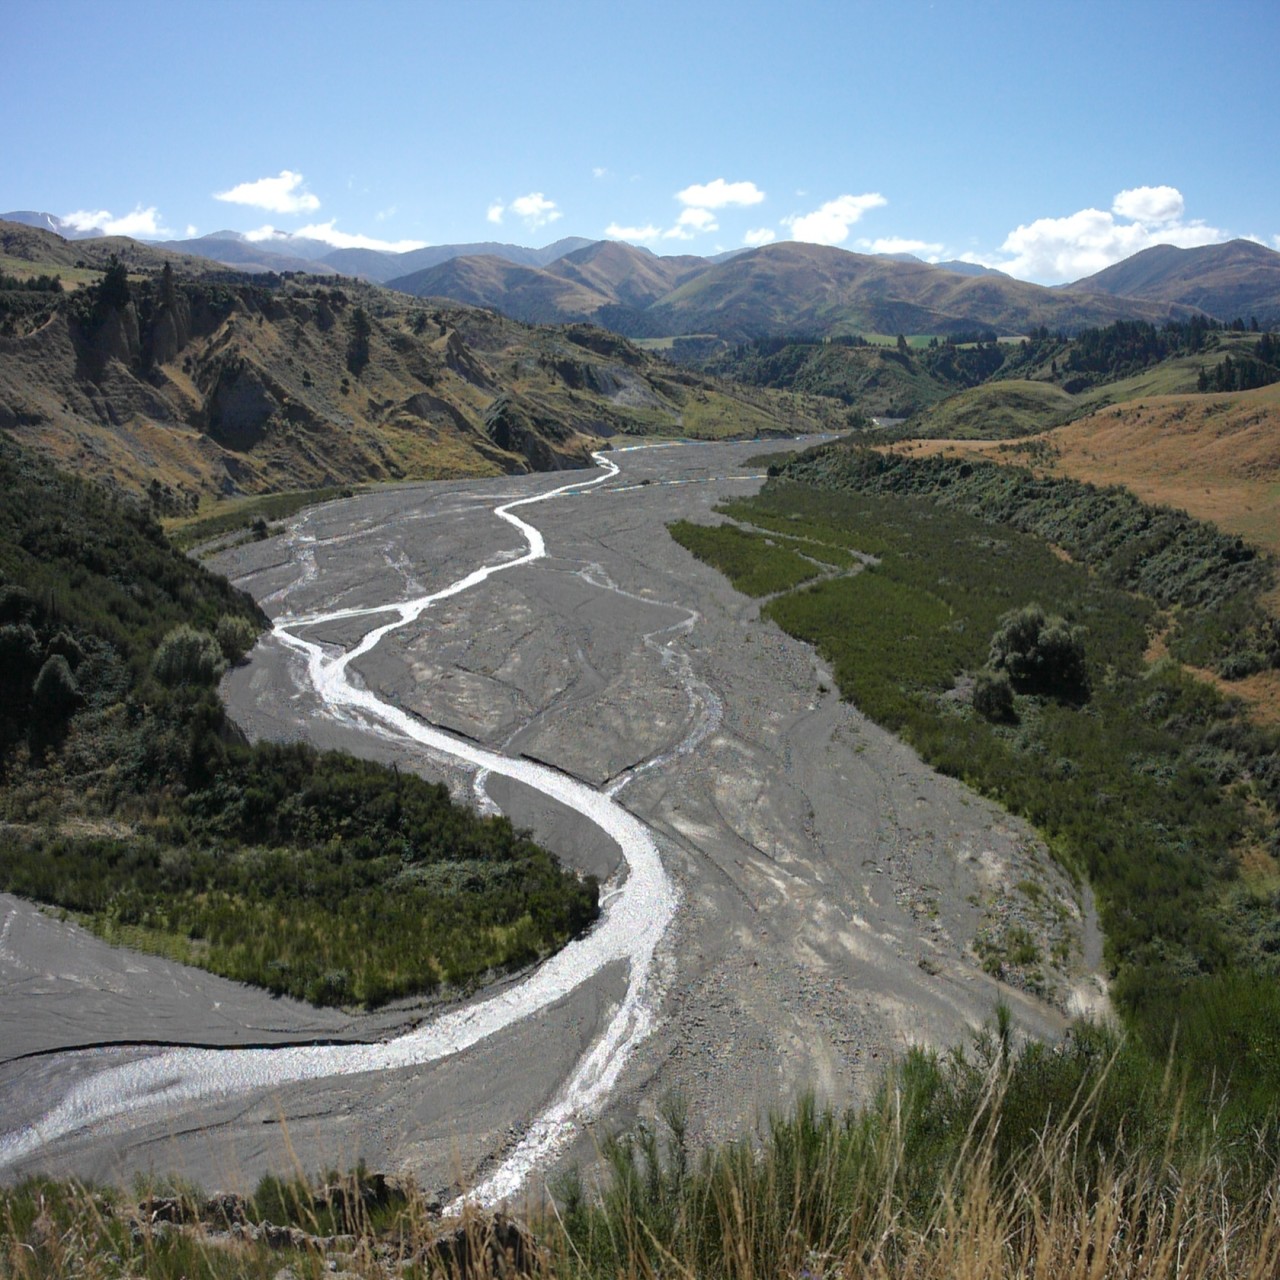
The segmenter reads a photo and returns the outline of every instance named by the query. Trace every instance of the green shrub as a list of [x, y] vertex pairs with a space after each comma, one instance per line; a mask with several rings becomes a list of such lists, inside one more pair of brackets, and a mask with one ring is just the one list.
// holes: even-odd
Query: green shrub
[[54, 654], [45, 661], [34, 683], [32, 703], [32, 714], [38, 720], [59, 723], [65, 721], [81, 699], [74, 675], [66, 658], [60, 654]]
[[255, 644], [259, 630], [251, 620], [241, 615], [224, 614], [218, 618], [214, 634], [223, 657], [229, 665], [237, 665]]
[[975, 710], [987, 720], [997, 722], [1011, 722], [1015, 717], [1013, 688], [1007, 671], [984, 668], [976, 677], [972, 698], [972, 704]]
[[995, 671], [1005, 671], [1015, 687], [1021, 691], [1066, 696], [1077, 696], [1083, 692], [1087, 683], [1084, 646], [1081, 632], [1061, 617], [1047, 615], [1039, 603], [1034, 602], [1003, 616], [991, 642], [989, 664]]
[[210, 687], [217, 684], [226, 668], [221, 647], [213, 635], [182, 623], [165, 635], [157, 649], [152, 664], [153, 674], [160, 683], [171, 688], [182, 686]]

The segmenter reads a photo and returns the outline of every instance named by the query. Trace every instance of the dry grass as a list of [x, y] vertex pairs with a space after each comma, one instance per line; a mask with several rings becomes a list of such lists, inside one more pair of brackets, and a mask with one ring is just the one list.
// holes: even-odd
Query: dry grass
[[1251, 392], [1157, 397], [1110, 407], [1025, 442], [1043, 441], [1046, 447], [1039, 456], [1001, 446], [1001, 441], [911, 440], [895, 447], [913, 456], [941, 453], [1016, 462], [1043, 473], [1062, 475], [1100, 485], [1122, 484], [1144, 501], [1177, 507], [1280, 555], [1280, 383]]
[[[993, 1130], [967, 1133], [948, 1167], [921, 1176], [937, 1179], [936, 1204], [923, 1216], [912, 1210], [901, 1189], [910, 1179], [903, 1098], [889, 1095], [883, 1131], [860, 1174], [850, 1178], [845, 1147], [810, 1133], [811, 1149], [782, 1154], [774, 1147], [726, 1152], [667, 1207], [671, 1217], [655, 1222], [653, 1200], [632, 1211], [616, 1199], [593, 1219], [601, 1240], [550, 1202], [523, 1208], [535, 1236], [500, 1216], [469, 1209], [460, 1218], [444, 1219], [410, 1182], [393, 1208], [371, 1209], [359, 1201], [359, 1183], [343, 1180], [340, 1219], [301, 1190], [294, 1235], [199, 1220], [198, 1197], [177, 1187], [192, 1223], [178, 1228], [154, 1220], [153, 1199], [134, 1204], [75, 1185], [31, 1184], [0, 1202], [0, 1276], [13, 1280], [74, 1276], [97, 1280], [121, 1277], [318, 1277], [334, 1274], [378, 1280], [401, 1276], [557, 1280], [949, 1280], [1271, 1280], [1280, 1272], [1280, 1179], [1263, 1177], [1245, 1194], [1218, 1161], [1208, 1156], [1191, 1169], [1173, 1167], [1170, 1152], [1128, 1163], [1092, 1159], [1088, 1101], [1072, 1115], [1055, 1119], [1012, 1169], [1000, 1169]], [[298, 1184], [280, 1184], [287, 1198]]]

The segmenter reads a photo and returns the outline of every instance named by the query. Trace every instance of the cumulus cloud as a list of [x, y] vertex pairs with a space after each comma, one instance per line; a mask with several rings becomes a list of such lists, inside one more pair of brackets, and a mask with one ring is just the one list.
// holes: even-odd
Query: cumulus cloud
[[734, 206], [752, 206], [765, 201], [765, 194], [752, 181], [727, 182], [720, 177], [711, 182], [703, 184], [694, 184], [676, 193], [676, 200], [687, 206], [711, 210]]
[[486, 220], [492, 224], [499, 225], [502, 223], [505, 210], [504, 204], [500, 201], [494, 201], [488, 208], [486, 214]]
[[303, 175], [284, 169], [275, 177], [267, 177], [251, 182], [244, 182], [224, 192], [214, 194], [214, 198], [220, 201], [248, 206], [279, 214], [310, 213], [320, 208], [320, 201], [315, 195], [305, 190]]
[[1185, 202], [1181, 192], [1170, 186], [1132, 188], [1119, 192], [1113, 201], [1112, 212], [1121, 217], [1144, 223], [1165, 224], [1179, 221], [1183, 215]]
[[802, 215], [793, 215], [782, 220], [784, 225], [790, 228], [793, 238], [799, 241], [825, 245], [838, 245], [846, 240], [852, 227], [870, 210], [887, 204], [887, 199], [877, 192], [857, 195], [842, 195], [821, 205], [816, 211]]
[[928, 259], [935, 259], [943, 253], [944, 244], [899, 237], [885, 237], [872, 240], [862, 239], [856, 241], [859, 247], [876, 254], [910, 254]]
[[708, 209], [699, 207], [690, 207], [683, 210], [679, 216], [675, 225], [664, 233], [664, 238], [687, 240], [691, 239], [697, 234], [713, 232], [720, 229], [715, 214]]
[[1090, 207], [1065, 216], [1041, 218], [1011, 231], [1000, 248], [1005, 258], [981, 259], [984, 265], [993, 266], [1016, 277], [1043, 283], [1060, 283], [1091, 275], [1144, 249], [1163, 243], [1185, 248], [1221, 242], [1228, 234], [1197, 219], [1185, 220], [1183, 195], [1172, 187], [1138, 187], [1118, 193], [1109, 212]]
[[536, 229], [560, 219], [562, 215], [555, 202], [545, 197], [542, 192], [534, 192], [517, 198], [510, 203], [510, 211], [522, 219], [531, 230]]
[[292, 233], [295, 237], [319, 240], [338, 248], [359, 248], [395, 253], [400, 253], [424, 247], [427, 241], [404, 239], [396, 241], [390, 241], [359, 234], [346, 233], [336, 229], [334, 219], [327, 222], [305, 226]]
[[288, 233], [269, 224], [243, 233], [246, 240], [256, 243], [260, 242], [287, 238]]
[[185, 231], [185, 237], [189, 239], [194, 238], [199, 234], [197, 226], [193, 224], [188, 224]]
[[592, 168], [592, 174], [595, 179], [602, 179], [611, 176], [611, 172], [607, 167], [601, 166], [596, 166]]
[[81, 210], [66, 214], [63, 220], [78, 231], [98, 230], [109, 236], [117, 235], [144, 238], [164, 238], [172, 236], [173, 232], [164, 226], [155, 206], [144, 208], [137, 206], [131, 213], [116, 217], [106, 210], [91, 211]]
[[625, 226], [612, 221], [605, 230], [604, 234], [607, 239], [643, 243], [651, 242], [661, 238], [662, 232], [658, 226], [651, 224], [636, 226]]
[[773, 242], [776, 238], [776, 233], [770, 228], [764, 227], [745, 231], [742, 243], [750, 247], [759, 247]]
[[605, 233], [612, 238], [644, 242], [660, 239], [688, 241], [699, 235], [720, 231], [717, 210], [755, 205], [765, 200], [765, 194], [751, 181], [731, 182], [718, 178], [708, 183], [692, 185], [674, 194], [676, 200], [683, 206], [674, 224], [665, 230], [653, 224], [638, 226], [624, 226], [614, 222]]

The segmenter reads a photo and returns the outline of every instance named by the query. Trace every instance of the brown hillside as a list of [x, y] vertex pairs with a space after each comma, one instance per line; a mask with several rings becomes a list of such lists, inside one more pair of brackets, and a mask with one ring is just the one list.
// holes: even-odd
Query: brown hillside
[[198, 274], [208, 272], [210, 265], [207, 260], [150, 246], [125, 237], [97, 237], [83, 240], [69, 241], [51, 232], [14, 222], [0, 221], [0, 267], [11, 269], [6, 260], [39, 264], [49, 271], [74, 268], [78, 262], [99, 270], [104, 269], [113, 253], [132, 271], [160, 270], [167, 262], [181, 274]]
[[708, 270], [710, 265], [705, 259], [687, 255], [661, 257], [618, 241], [601, 241], [564, 256], [546, 269], [549, 274], [580, 283], [600, 297], [597, 306], [609, 303], [642, 308], [665, 296], [682, 283]]
[[[739, 392], [672, 368], [599, 330], [540, 330], [466, 307], [430, 307], [373, 286], [330, 287], [302, 277], [265, 284], [229, 284], [156, 275], [133, 281], [127, 306], [93, 310], [95, 292], [49, 300], [53, 311], [32, 333], [0, 338], [0, 427], [69, 468], [139, 491], [160, 484], [177, 510], [189, 507], [201, 493], [256, 493], [367, 481], [422, 478], [583, 465], [598, 440], [616, 433], [756, 434], [812, 427], [782, 414], [767, 394]], [[352, 360], [357, 311], [369, 318], [367, 362]]]
[[566, 279], [545, 269], [517, 264], [495, 256], [480, 255], [454, 258], [440, 264], [395, 280], [389, 287], [417, 297], [444, 299], [497, 310], [503, 314], [527, 323], [555, 323], [585, 318], [596, 311], [604, 300], [593, 287], [578, 280]]
[[1280, 554], [1280, 384], [1248, 392], [1149, 397], [1104, 409], [1014, 445], [993, 441], [918, 441], [901, 446], [912, 452], [945, 452], [981, 455], [1025, 464], [1030, 458], [1037, 470], [1069, 476], [1100, 485], [1122, 484], [1144, 500], [1178, 507]]
[[1186, 249], [1168, 245], [1154, 246], [1070, 286], [1071, 290], [1124, 296], [1194, 306], [1223, 321], [1255, 316], [1264, 327], [1280, 322], [1280, 253], [1254, 242], [1240, 240]]

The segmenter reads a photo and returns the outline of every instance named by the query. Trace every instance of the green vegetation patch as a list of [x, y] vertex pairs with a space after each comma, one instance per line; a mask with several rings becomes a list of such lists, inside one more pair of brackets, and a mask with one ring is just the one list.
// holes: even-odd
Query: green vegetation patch
[[[1169, 662], [1148, 668], [1143, 656], [1155, 606], [1108, 579], [1158, 581], [1194, 600], [1209, 589], [1201, 572], [1181, 563], [1168, 540], [1145, 567], [1116, 540], [1106, 573], [1062, 560], [1040, 536], [976, 516], [930, 497], [812, 487], [774, 479], [756, 499], [728, 504], [724, 513], [764, 529], [793, 527], [833, 545], [872, 550], [879, 562], [856, 574], [798, 587], [769, 602], [762, 611], [791, 634], [816, 645], [833, 668], [842, 693], [879, 722], [903, 735], [934, 767], [963, 780], [1033, 822], [1070, 869], [1088, 877], [1097, 895], [1117, 1003], [1157, 1051], [1168, 1047], [1180, 1022], [1180, 1052], [1207, 1072], [1239, 1079], [1241, 1093], [1280, 1087], [1280, 1057], [1226, 1052], [1231, 1037], [1206, 1031], [1193, 1042], [1191, 1014], [1212, 999], [1246, 1027], [1280, 970], [1266, 902], [1240, 887], [1231, 850], [1244, 840], [1265, 841], [1280, 855], [1275, 819], [1280, 802], [1277, 738], [1243, 722], [1234, 705]], [[974, 677], [990, 663], [1006, 680], [1007, 712], [990, 718], [974, 709]], [[735, 583], [752, 581], [751, 543], [766, 564], [774, 553], [766, 533], [742, 534], [732, 570]], [[1070, 657], [1060, 673], [1036, 666], [1038, 648], [1020, 644], [1025, 619], [1036, 620], [1045, 651]], [[789, 474], [845, 475], [821, 449], [787, 470]]]
[[1071, 416], [1075, 407], [1073, 398], [1051, 383], [1022, 381], [997, 381], [959, 392], [914, 418], [893, 434], [905, 438], [974, 439], [1010, 439], [1038, 432]]
[[998, 464], [943, 458], [913, 458], [832, 444], [811, 450], [776, 468], [779, 475], [819, 489], [922, 498], [939, 508], [963, 511], [993, 525], [1008, 525], [1054, 544], [1116, 587], [1140, 594], [1177, 613], [1177, 624], [1169, 644], [1174, 655], [1196, 665], [1215, 665], [1221, 673], [1237, 677], [1280, 661], [1280, 652], [1273, 653], [1272, 629], [1256, 601], [1276, 580], [1275, 562], [1243, 541], [1181, 511], [1150, 506], [1119, 486], [1104, 489], [1072, 479], [1038, 477], [1028, 471]]
[[315, 489], [278, 493], [227, 502], [211, 513], [186, 520], [168, 522], [167, 533], [172, 544], [181, 550], [187, 550], [233, 533], [242, 533], [249, 537], [266, 537], [270, 529], [270, 523], [287, 519], [309, 506], [337, 499], [351, 497], [357, 490], [351, 486], [329, 486]]
[[321, 754], [303, 745], [234, 749], [212, 782], [127, 838], [50, 836], [42, 832], [6, 841], [6, 889], [80, 913], [102, 936], [193, 962], [221, 975], [320, 1003], [377, 1005], [391, 998], [469, 983], [488, 972], [528, 963], [587, 926], [596, 916], [596, 886], [565, 873], [550, 854], [501, 818], [481, 819], [451, 801], [445, 787], [337, 753]]
[[672, 537], [700, 559], [714, 566], [731, 579], [736, 589], [753, 596], [759, 597], [786, 590], [818, 576], [820, 568], [793, 550], [732, 525], [700, 526], [687, 521], [678, 521], [669, 526]]

